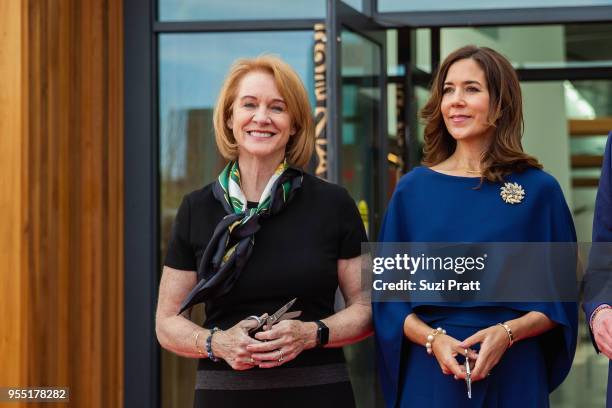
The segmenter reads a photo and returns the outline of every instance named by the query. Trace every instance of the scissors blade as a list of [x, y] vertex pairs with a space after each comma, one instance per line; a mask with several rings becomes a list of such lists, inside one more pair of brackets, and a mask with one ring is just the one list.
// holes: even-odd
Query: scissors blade
[[297, 299], [298, 298], [293, 299], [283, 306], [272, 315], [268, 318], [267, 323], [268, 325], [272, 325], [277, 322], [280, 317], [282, 316], [290, 309]]
[[277, 321], [277, 323], [281, 321], [295, 319], [301, 316], [302, 311], [291, 311], [293, 312], [288, 312], [282, 315]]
[[467, 351], [466, 350], [465, 366], [466, 372], [466, 376], [467, 394], [469, 399], [471, 399], [472, 394], [471, 389], [471, 371], [469, 361], [469, 359], [467, 355]]

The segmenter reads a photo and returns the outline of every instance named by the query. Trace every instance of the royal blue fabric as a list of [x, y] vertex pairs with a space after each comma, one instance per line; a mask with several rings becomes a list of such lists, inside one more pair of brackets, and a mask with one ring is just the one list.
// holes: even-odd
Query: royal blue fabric
[[[493, 407], [544, 406], [548, 405], [548, 394], [564, 380], [571, 366], [576, 348], [577, 328], [577, 305], [573, 303], [444, 303], [373, 302], [373, 316], [375, 328], [379, 373], [386, 404], [390, 407]], [[480, 178], [448, 176], [424, 167], [417, 167], [400, 180], [388, 207], [379, 238], [380, 242], [575, 242], [576, 236], [572, 218], [560, 187], [554, 178], [541, 170], [533, 169], [508, 176], [506, 181], [519, 183], [527, 194], [521, 203], [512, 205], [504, 202], [500, 196], [501, 184], [485, 182], [478, 189]], [[520, 316], [529, 311], [540, 311], [559, 324], [556, 328], [538, 337], [519, 342], [509, 349], [487, 379], [474, 383], [472, 400], [467, 399], [465, 383], [443, 374], [434, 358], [426, 354], [425, 348], [408, 341], [403, 335], [403, 323], [407, 315], [413, 312], [429, 324], [442, 326], [451, 334], [462, 340], [482, 328]]]
[[[610, 132], [607, 141], [596, 200], [593, 227], [592, 242], [612, 242], [612, 132]], [[599, 302], [585, 302], [583, 306], [587, 320], [588, 323], [593, 312], [602, 302]], [[608, 376], [607, 407], [612, 408], [612, 398], [610, 395], [612, 392], [612, 360], [609, 365], [609, 369]], [[594, 341], [592, 342], [599, 353], [599, 351]], [[611, 298], [608, 304], [612, 304]], [[585, 290], [589, 291], [588, 286]]]

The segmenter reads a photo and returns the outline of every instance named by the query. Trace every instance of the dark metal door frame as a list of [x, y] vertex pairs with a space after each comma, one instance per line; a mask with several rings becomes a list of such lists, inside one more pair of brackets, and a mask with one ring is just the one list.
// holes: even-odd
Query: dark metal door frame
[[375, 152], [375, 186], [379, 186], [379, 191], [374, 191], [375, 198], [374, 207], [371, 211], [370, 231], [375, 231], [379, 225], [386, 202], [387, 174], [386, 170], [387, 152], [387, 96], [386, 33], [383, 27], [370, 18], [348, 6], [339, 0], [328, 0], [327, 28], [328, 48], [328, 77], [327, 90], [329, 119], [327, 124], [328, 144], [328, 154], [335, 159], [329, 169], [329, 177], [332, 182], [340, 183], [341, 160], [340, 153], [342, 126], [342, 81], [341, 70], [342, 64], [341, 45], [341, 35], [343, 27], [347, 28], [374, 43], [380, 47], [380, 64], [381, 70], [379, 84], [381, 95], [380, 111], [381, 116], [378, 120], [378, 139], [372, 141]]

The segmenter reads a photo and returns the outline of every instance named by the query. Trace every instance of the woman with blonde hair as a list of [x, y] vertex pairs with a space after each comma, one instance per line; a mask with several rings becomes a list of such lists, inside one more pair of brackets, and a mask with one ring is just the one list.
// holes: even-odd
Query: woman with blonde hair
[[[518, 77], [508, 60], [491, 48], [466, 46], [451, 53], [439, 67], [432, 85], [430, 98], [421, 113], [426, 125], [423, 167], [415, 168], [401, 179], [388, 207], [379, 241], [428, 243], [437, 242], [574, 242], [576, 238], [572, 219], [559, 185], [553, 177], [543, 171], [537, 159], [523, 152], [521, 142], [523, 123], [521, 92]], [[450, 303], [415, 301], [411, 302], [375, 302], [373, 309], [381, 381], [387, 405], [406, 407], [544, 407], [549, 405], [549, 395], [568, 374], [575, 352], [577, 329], [577, 309], [575, 303], [549, 302], [524, 302], [502, 303], [478, 301]]]
[[[185, 196], [176, 216], [160, 285], [156, 325], [157, 337], [163, 348], [182, 356], [199, 359], [194, 407], [276, 406], [333, 407], [355, 405], [341, 346], [360, 340], [371, 333], [371, 310], [368, 298], [362, 294], [360, 279], [360, 244], [367, 239], [357, 208], [345, 189], [321, 180], [303, 171], [312, 154], [314, 142], [313, 120], [306, 90], [294, 70], [275, 56], [239, 60], [232, 66], [220, 93], [214, 114], [216, 144], [228, 163], [215, 182]], [[185, 313], [193, 304], [205, 302], [206, 318], [203, 327], [190, 321]], [[339, 286], [348, 307], [334, 313], [334, 296]]]

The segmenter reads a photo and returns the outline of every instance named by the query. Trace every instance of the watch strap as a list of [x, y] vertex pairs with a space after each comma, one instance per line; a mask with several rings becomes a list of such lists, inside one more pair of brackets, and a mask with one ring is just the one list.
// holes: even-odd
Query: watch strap
[[316, 340], [317, 342], [317, 347], [322, 347], [328, 344], [329, 338], [329, 329], [322, 321], [318, 320], [314, 322], [316, 323], [318, 327]]

